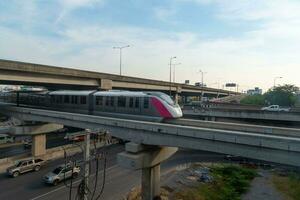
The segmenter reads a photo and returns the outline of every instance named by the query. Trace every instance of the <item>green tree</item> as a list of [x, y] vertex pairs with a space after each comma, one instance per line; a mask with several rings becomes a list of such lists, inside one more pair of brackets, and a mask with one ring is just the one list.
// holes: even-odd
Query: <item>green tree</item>
[[296, 94], [299, 90], [299, 88], [293, 85], [286, 84], [281, 86], [275, 87], [269, 90], [264, 94], [265, 98], [265, 99], [269, 104], [273, 104], [283, 106], [294, 106], [297, 100], [297, 98]]
[[240, 102], [242, 104], [257, 105], [264, 105], [265, 103], [265, 96], [263, 95], [250, 95], [252, 96], [247, 96], [243, 98]]

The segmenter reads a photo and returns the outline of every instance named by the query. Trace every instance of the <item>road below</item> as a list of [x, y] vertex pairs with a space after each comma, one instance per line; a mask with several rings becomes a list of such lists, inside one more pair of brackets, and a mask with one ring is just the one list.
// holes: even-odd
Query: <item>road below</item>
[[[30, 148], [24, 148], [24, 144], [20, 143], [21, 144], [13, 145], [15, 144], [9, 145], [10, 144], [4, 145], [2, 145], [6, 147], [1, 147], [1, 144], [0, 147], [0, 159], [3, 158], [15, 156], [21, 154], [28, 153], [32, 152]], [[46, 148], [48, 149], [64, 145], [72, 143], [73, 142], [65, 139], [64, 138], [67, 132], [58, 133], [60, 132], [53, 132], [55, 133], [50, 133], [46, 134]]]
[[[27, 200], [52, 200], [69, 199], [69, 188], [65, 187], [63, 183], [62, 183], [57, 186], [49, 186], [44, 184], [42, 180], [43, 175], [52, 170], [58, 165], [64, 163], [64, 159], [60, 159], [51, 162], [38, 172], [33, 172], [22, 175], [16, 178], [10, 178], [3, 174], [0, 177], [0, 199]], [[104, 192], [100, 199], [111, 200], [116, 200], [120, 199], [129, 192], [131, 188], [140, 184], [141, 176], [141, 171], [132, 171], [121, 168], [117, 164], [117, 153], [122, 152], [125, 148], [121, 145], [113, 145], [108, 147], [107, 148], [108, 158], [107, 162], [106, 179]], [[162, 173], [163, 173], [182, 164], [193, 162], [208, 161], [218, 161], [223, 160], [224, 155], [198, 151], [184, 150], [180, 150], [172, 157], [167, 161], [162, 164]], [[99, 192], [102, 184], [103, 176], [103, 162], [100, 162], [101, 167], [99, 171], [97, 189], [97, 195]], [[95, 166], [94, 163], [91, 170], [90, 185], [90, 190], [93, 189], [95, 177]], [[75, 199], [76, 189], [72, 189], [72, 199]], [[75, 186], [79, 184], [81, 178], [79, 178], [74, 181]]]

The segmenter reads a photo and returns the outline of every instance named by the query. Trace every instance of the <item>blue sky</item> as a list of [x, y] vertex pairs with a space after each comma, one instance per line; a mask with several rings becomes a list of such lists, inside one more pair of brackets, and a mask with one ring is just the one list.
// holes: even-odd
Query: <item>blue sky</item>
[[243, 90], [256, 86], [266, 89], [272, 86], [274, 77], [279, 76], [285, 77], [277, 82], [300, 85], [300, 80], [298, 76], [300, 69], [299, 53], [300, 49], [300, 1], [296, 0], [150, 0], [30, 0], [23, 1], [14, 0], [0, 0], [0, 58], [69, 67], [118, 74], [118, 52], [111, 47], [130, 44], [132, 46], [124, 50], [123, 69], [125, 75], [165, 80], [169, 80], [168, 65], [170, 56], [177, 56], [176, 62], [183, 63], [176, 67], [176, 82], [182, 82], [188, 78], [192, 83], [200, 80], [200, 69], [207, 72], [204, 79], [209, 86], [216, 87], [227, 82], [237, 82]]

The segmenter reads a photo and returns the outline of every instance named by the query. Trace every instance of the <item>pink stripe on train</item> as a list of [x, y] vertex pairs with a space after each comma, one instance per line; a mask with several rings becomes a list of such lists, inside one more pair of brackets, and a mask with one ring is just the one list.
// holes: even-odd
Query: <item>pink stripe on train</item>
[[172, 115], [163, 104], [161, 101], [154, 97], [151, 97], [151, 102], [153, 106], [154, 104], [154, 106], [161, 116], [161, 117], [166, 118], [170, 118], [174, 117]]

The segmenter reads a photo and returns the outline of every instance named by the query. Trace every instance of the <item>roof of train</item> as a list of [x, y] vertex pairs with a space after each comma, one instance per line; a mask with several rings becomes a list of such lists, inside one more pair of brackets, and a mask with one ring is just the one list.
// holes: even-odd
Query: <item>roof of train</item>
[[96, 92], [95, 95], [96, 96], [107, 96], [105, 95], [114, 96], [145, 96], [148, 94], [144, 92], [140, 92], [126, 91], [98, 91], [100, 92]]
[[73, 95], [86, 96], [94, 92], [94, 91], [89, 90], [87, 91], [80, 91], [64, 90], [58, 90], [60, 91], [55, 91], [48, 93], [51, 95]]
[[144, 96], [148, 95], [149, 92], [131, 91], [120, 91], [116, 90], [108, 91], [88, 91], [79, 91], [65, 90], [61, 90], [59, 91], [55, 91], [48, 93], [51, 95], [71, 95], [86, 96], [94, 92], [95, 92], [94, 95], [97, 96], [107, 95], [112, 96]]

